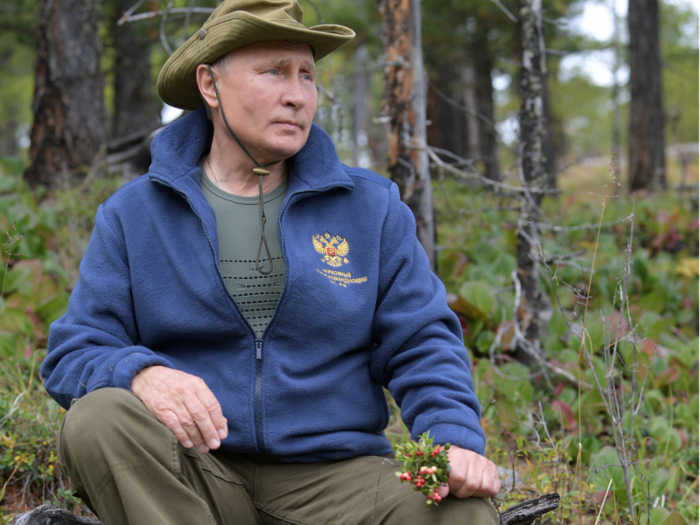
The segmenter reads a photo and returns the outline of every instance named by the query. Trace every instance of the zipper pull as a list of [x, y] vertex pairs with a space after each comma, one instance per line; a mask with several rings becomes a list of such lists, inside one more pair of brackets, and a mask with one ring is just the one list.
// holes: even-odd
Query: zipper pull
[[261, 360], [262, 358], [262, 347], [263, 341], [261, 340], [257, 340], [256, 343], [256, 358], [257, 360]]

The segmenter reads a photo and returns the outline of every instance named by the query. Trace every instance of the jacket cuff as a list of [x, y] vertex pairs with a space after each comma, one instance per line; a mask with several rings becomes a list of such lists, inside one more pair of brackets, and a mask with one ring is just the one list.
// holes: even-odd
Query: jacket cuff
[[485, 439], [482, 431], [478, 433], [472, 429], [452, 424], [439, 424], [431, 427], [429, 433], [430, 437], [434, 438], [434, 443], [439, 444], [449, 443], [456, 446], [473, 451], [483, 456], [485, 453]]
[[171, 368], [176, 368], [168, 360], [145, 349], [143, 353], [137, 350], [123, 358], [119, 361], [114, 370], [112, 377], [113, 386], [130, 390], [131, 383], [136, 374], [146, 367], [157, 365], [163, 366]]

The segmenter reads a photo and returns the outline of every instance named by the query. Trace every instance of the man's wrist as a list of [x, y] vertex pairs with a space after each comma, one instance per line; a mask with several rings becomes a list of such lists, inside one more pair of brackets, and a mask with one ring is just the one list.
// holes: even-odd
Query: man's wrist
[[131, 382], [130, 387], [131, 391], [138, 396], [138, 390], [142, 383], [147, 377], [151, 373], [157, 372], [157, 369], [168, 368], [161, 365], [150, 365], [143, 368], [138, 372], [134, 376]]

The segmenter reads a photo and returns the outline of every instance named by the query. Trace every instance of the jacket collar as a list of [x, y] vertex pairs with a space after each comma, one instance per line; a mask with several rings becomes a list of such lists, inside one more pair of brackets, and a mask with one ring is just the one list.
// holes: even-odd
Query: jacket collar
[[[149, 169], [149, 177], [184, 193], [191, 199], [198, 200], [197, 194], [201, 194], [199, 179], [200, 170], [199, 161], [204, 153], [210, 149], [213, 136], [213, 127], [207, 116], [204, 108], [200, 108], [169, 125], [155, 136], [151, 145], [152, 163]], [[300, 191], [321, 191], [335, 187], [353, 188], [354, 184], [343, 168], [331, 139], [319, 126], [313, 124], [306, 145], [293, 157], [289, 160], [290, 173], [288, 195]]]

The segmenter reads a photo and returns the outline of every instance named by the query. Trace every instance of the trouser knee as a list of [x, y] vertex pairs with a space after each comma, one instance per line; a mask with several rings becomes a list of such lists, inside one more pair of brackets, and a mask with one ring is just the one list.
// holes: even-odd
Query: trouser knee
[[66, 415], [58, 440], [58, 456], [72, 483], [81, 485], [82, 473], [88, 469], [92, 472], [108, 470], [121, 463], [137, 461], [145, 456], [158, 455], [160, 450], [170, 451], [174, 435], [150, 413], [139, 399], [128, 390], [117, 388], [105, 388], [91, 392], [73, 404]]

